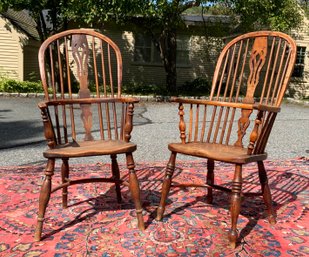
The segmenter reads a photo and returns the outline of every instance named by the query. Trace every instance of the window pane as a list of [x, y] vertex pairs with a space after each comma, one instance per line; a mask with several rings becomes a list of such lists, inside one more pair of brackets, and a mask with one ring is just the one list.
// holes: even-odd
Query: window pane
[[304, 64], [304, 60], [305, 56], [306, 47], [297, 47], [297, 56], [296, 63], [299, 64]]
[[136, 35], [135, 36], [134, 58], [134, 61], [141, 62], [151, 62], [151, 41], [150, 37], [146, 37], [145, 35], [141, 34], [138, 34]]
[[147, 47], [135, 47], [134, 56], [134, 61], [141, 62], [150, 62], [151, 60], [151, 48]]
[[156, 63], [161, 63], [162, 61], [161, 59], [159, 50], [154, 46], [153, 47], [153, 62]]
[[177, 63], [182, 64], [189, 64], [189, 51], [183, 50], [177, 50]]
[[304, 69], [305, 57], [306, 51], [306, 47], [303, 47], [297, 46], [297, 53], [296, 62], [294, 68], [294, 70], [292, 76], [295, 77], [302, 77], [303, 75]]
[[190, 45], [189, 47], [190, 42], [190, 38], [188, 37], [184, 37], [180, 39], [177, 39], [177, 63], [180, 64], [189, 64], [190, 62], [189, 57], [189, 53]]
[[294, 77], [301, 77], [303, 76], [304, 66], [302, 65], [295, 65], [293, 73], [292, 77], [293, 76]]

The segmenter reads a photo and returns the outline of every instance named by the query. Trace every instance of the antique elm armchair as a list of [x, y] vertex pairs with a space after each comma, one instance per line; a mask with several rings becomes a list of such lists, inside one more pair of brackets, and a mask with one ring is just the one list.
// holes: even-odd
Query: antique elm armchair
[[[43, 120], [45, 137], [49, 148], [43, 154], [47, 161], [44, 180], [40, 191], [38, 219], [34, 238], [38, 242], [41, 238], [44, 215], [52, 192], [62, 189], [62, 204], [65, 209], [68, 205], [68, 187], [79, 183], [100, 182], [114, 183], [118, 202], [121, 201], [120, 184], [125, 184], [129, 186], [136, 209], [139, 230], [144, 230], [139, 184], [134, 170], [135, 166], [132, 154], [136, 149], [136, 145], [130, 142], [133, 125], [132, 121], [134, 104], [138, 99], [121, 97], [122, 75], [122, 59], [120, 51], [116, 44], [109, 38], [91, 29], [75, 29], [65, 31], [50, 37], [41, 46], [39, 52], [39, 61], [40, 73], [45, 95], [45, 100], [39, 104]], [[80, 179], [69, 178], [69, 158], [109, 155], [111, 159], [111, 177], [86, 178]], [[129, 183], [121, 179], [117, 159], [117, 154], [124, 154], [129, 172]], [[62, 160], [61, 173], [62, 181], [61, 185], [51, 187], [56, 158]]]
[[[173, 101], [179, 103], [179, 113], [180, 119], [179, 126], [181, 143], [170, 143], [168, 147], [171, 153], [166, 169], [165, 177], [163, 182], [161, 200], [157, 212], [156, 220], [161, 220], [164, 214], [167, 197], [171, 187], [176, 158], [178, 153], [207, 159], [207, 176], [205, 185], [181, 184], [176, 186], [203, 186], [208, 187], [207, 202], [212, 203], [213, 197], [212, 188], [220, 189], [231, 193], [231, 228], [228, 236], [232, 247], [236, 247], [238, 235], [237, 230], [237, 221], [240, 211], [242, 196], [247, 194], [242, 189], [242, 166], [248, 163], [256, 162], [261, 186], [261, 193], [254, 195], [262, 195], [268, 210], [268, 217], [271, 224], [277, 222], [272, 206], [271, 194], [268, 184], [267, 174], [263, 162], [268, 157], [265, 148], [278, 112], [294, 66], [296, 55], [296, 44], [289, 36], [279, 32], [260, 31], [242, 35], [234, 39], [225, 46], [219, 57], [214, 74], [209, 100], [173, 98]], [[227, 162], [236, 165], [230, 189], [215, 184], [214, 175], [214, 167], [215, 161]]]

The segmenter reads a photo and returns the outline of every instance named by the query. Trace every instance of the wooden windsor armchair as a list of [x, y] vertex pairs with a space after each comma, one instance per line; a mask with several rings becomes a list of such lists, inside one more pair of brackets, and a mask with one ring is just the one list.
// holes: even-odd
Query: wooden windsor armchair
[[[239, 36], [227, 44], [222, 51], [219, 57], [214, 74], [209, 100], [189, 99], [174, 98], [173, 101], [179, 103], [179, 111], [180, 121], [179, 126], [181, 143], [170, 143], [168, 147], [171, 153], [167, 166], [162, 188], [162, 193], [156, 219], [161, 220], [164, 214], [166, 202], [172, 183], [173, 172], [175, 168], [176, 154], [181, 154], [205, 158], [207, 159], [207, 176], [205, 185], [182, 184], [178, 186], [206, 186], [208, 191], [206, 203], [213, 203], [213, 188], [226, 191], [231, 193], [231, 228], [228, 236], [232, 247], [236, 247], [238, 235], [236, 227], [241, 205], [241, 197], [247, 193], [242, 192], [242, 168], [244, 164], [256, 162], [262, 191], [257, 195], [262, 195], [268, 210], [268, 217], [271, 224], [275, 223], [276, 219], [272, 204], [271, 194], [268, 184], [266, 171], [263, 162], [267, 157], [265, 149], [273, 125], [278, 112], [294, 66], [296, 55], [296, 44], [289, 36], [279, 32], [259, 31], [261, 32], [253, 32]], [[231, 189], [224, 187], [215, 184], [214, 175], [215, 160], [235, 164], [234, 174]], [[185, 114], [185, 107], [188, 108], [188, 118]]]
[[[140, 191], [137, 177], [134, 170], [135, 166], [132, 154], [136, 149], [136, 145], [130, 142], [133, 125], [132, 121], [134, 105], [138, 100], [134, 98], [126, 98], [121, 96], [122, 75], [122, 59], [120, 51], [116, 44], [109, 38], [91, 29], [75, 29], [62, 32], [52, 36], [43, 43], [39, 51], [39, 59], [40, 73], [45, 95], [45, 100], [39, 104], [43, 120], [45, 137], [49, 148], [42, 154], [48, 159], [45, 171], [45, 177], [40, 191], [38, 219], [35, 234], [35, 241], [41, 240], [42, 229], [44, 217], [51, 193], [62, 188], [62, 204], [65, 209], [68, 205], [68, 187], [76, 184], [94, 182], [101, 182], [114, 183], [118, 202], [122, 200], [120, 186], [123, 183], [129, 186], [136, 209], [138, 226], [143, 231], [144, 224], [140, 199]], [[111, 177], [87, 178], [75, 180], [69, 178], [69, 158], [109, 155], [111, 159]], [[117, 159], [117, 154], [125, 154], [129, 176], [129, 183], [121, 179]], [[61, 173], [62, 183], [52, 188], [52, 180], [56, 159], [62, 159]], [[74, 90], [79, 93], [74, 95]]]

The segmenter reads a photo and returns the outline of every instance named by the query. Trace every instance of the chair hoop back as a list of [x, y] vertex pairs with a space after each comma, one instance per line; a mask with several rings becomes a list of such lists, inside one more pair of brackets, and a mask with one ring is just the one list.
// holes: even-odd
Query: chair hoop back
[[[79, 98], [85, 98], [90, 97], [88, 90], [91, 86], [96, 97], [100, 97], [102, 93], [105, 97], [109, 94], [113, 97], [121, 97], [122, 73], [122, 59], [120, 51], [118, 47], [110, 38], [91, 29], [72, 29], [57, 34], [47, 39], [41, 46], [39, 52], [39, 61], [40, 73], [46, 99], [50, 99], [50, 94], [53, 100], [60, 98], [64, 100], [66, 92], [69, 98], [73, 98], [72, 94], [77, 92], [76, 84], [80, 85]], [[116, 69], [116, 73], [112, 72]]]
[[260, 31], [244, 34], [234, 39], [227, 44], [220, 55], [218, 60], [213, 79], [212, 88], [210, 98], [212, 100], [219, 100], [230, 102], [235, 102], [252, 103], [257, 101], [261, 104], [266, 104], [279, 107], [282, 101], [287, 86], [293, 70], [296, 56], [296, 45], [294, 40], [289, 36], [281, 32], [267, 31]]
[[[66, 144], [71, 141], [81, 141], [80, 134], [86, 142], [96, 139], [103, 140], [124, 139], [126, 116], [129, 104], [121, 98], [122, 74], [122, 58], [121, 53], [117, 45], [108, 37], [92, 29], [73, 29], [61, 32], [48, 38], [41, 46], [39, 52], [39, 59], [40, 73], [45, 95], [45, 99], [52, 108], [49, 108], [50, 114], [54, 128], [53, 136], [55, 144]], [[93, 132], [99, 131], [99, 135], [95, 136]], [[78, 125], [82, 122], [82, 126]]]

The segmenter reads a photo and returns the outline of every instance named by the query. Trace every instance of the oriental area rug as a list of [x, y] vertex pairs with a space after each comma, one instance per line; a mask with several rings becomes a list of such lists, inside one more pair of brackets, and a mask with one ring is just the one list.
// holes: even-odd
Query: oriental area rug
[[[173, 187], [170, 193], [164, 219], [161, 223], [154, 220], [160, 197], [161, 186], [166, 163], [138, 163], [136, 169], [141, 188], [146, 229], [143, 233], [137, 229], [134, 209], [128, 188], [122, 187], [123, 200], [121, 204], [117, 203], [114, 185], [103, 183], [76, 185], [69, 188], [69, 206], [66, 210], [61, 208], [61, 189], [52, 195], [47, 209], [42, 242], [34, 242], [33, 237], [36, 220], [39, 192], [44, 166], [0, 167], [0, 256], [10, 257], [21, 256], [100, 256], [108, 257], [117, 256], [235, 256], [309, 256], [309, 219], [308, 210], [309, 160], [305, 158], [265, 162], [277, 217], [277, 225], [270, 225], [267, 220], [262, 197], [248, 197], [243, 200], [238, 223], [240, 238], [236, 249], [230, 249], [226, 233], [230, 227], [229, 204], [229, 195], [220, 191], [214, 191], [214, 200], [212, 205], [206, 203], [207, 190], [203, 188], [184, 188]], [[206, 161], [178, 161], [174, 181], [185, 181], [189, 183], [203, 182], [206, 178]], [[90, 165], [71, 165], [71, 177], [80, 178], [86, 176], [109, 176], [110, 165], [99, 163]], [[254, 192], [259, 189], [257, 166], [252, 164], [244, 166], [244, 180], [243, 191]], [[233, 172], [233, 165], [216, 163], [215, 170], [216, 183], [229, 187]], [[57, 166], [53, 180], [55, 184], [60, 180], [59, 166]], [[128, 177], [123, 163], [120, 167], [124, 180]]]

